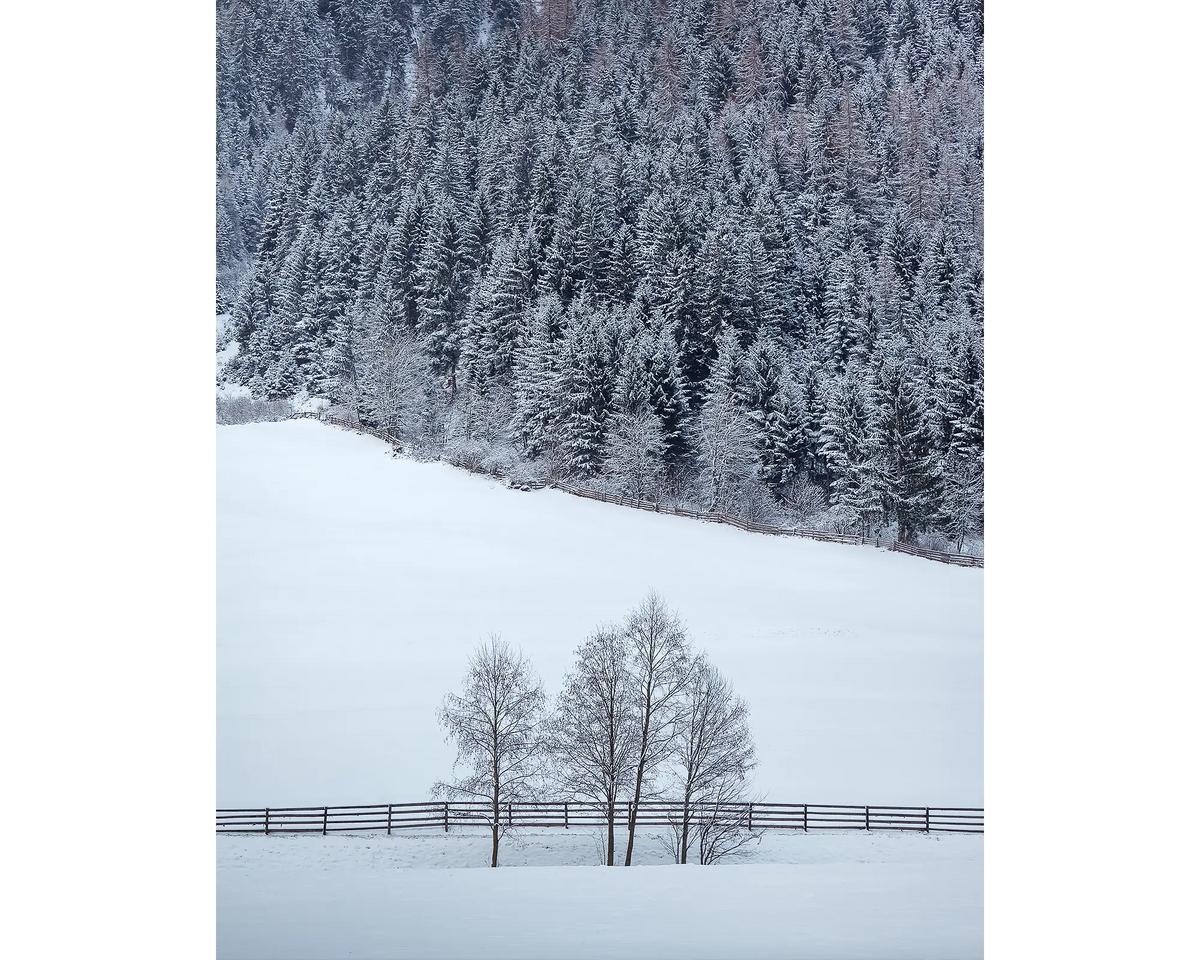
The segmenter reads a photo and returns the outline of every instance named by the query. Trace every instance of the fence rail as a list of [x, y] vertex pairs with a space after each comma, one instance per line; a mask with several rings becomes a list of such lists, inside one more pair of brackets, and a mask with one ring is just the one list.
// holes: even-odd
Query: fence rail
[[[814, 528], [788, 527], [747, 520], [718, 512], [693, 510], [652, 501], [600, 492], [555, 480], [521, 481], [520, 488], [534, 490], [549, 487], [580, 497], [658, 513], [726, 524], [745, 531], [780, 536], [793, 536], [825, 542], [871, 546], [958, 566], [981, 568], [985, 565], [982, 557], [933, 550], [891, 539], [836, 533]], [[304, 412], [293, 415], [293, 419], [314, 419], [375, 437], [399, 448], [403, 441], [393, 434], [328, 414]], [[444, 456], [443, 461], [470, 472], [501, 478], [497, 470], [484, 470], [477, 465], [457, 458]]]
[[[492, 805], [486, 802], [427, 802], [371, 805], [235, 809], [216, 810], [217, 834], [278, 834], [364, 832], [428, 829], [447, 831], [452, 827], [491, 827], [493, 814]], [[713, 818], [755, 830], [873, 830], [936, 833], [984, 833], [984, 812], [982, 808], [945, 808], [877, 805], [863, 806], [755, 802], [732, 804], [691, 804], [692, 820]], [[606, 826], [608, 819], [605, 805], [584, 801], [549, 801], [502, 804], [499, 818], [504, 827], [581, 828]], [[678, 801], [642, 801], [636, 822], [638, 826], [666, 826], [682, 822], [685, 807]], [[630, 805], [624, 802], [616, 804], [614, 814], [617, 824], [629, 823]]]

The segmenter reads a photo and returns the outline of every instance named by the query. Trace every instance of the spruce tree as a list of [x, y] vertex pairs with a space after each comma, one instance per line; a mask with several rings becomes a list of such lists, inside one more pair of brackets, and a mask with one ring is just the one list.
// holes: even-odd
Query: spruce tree
[[886, 477], [885, 504], [896, 520], [899, 540], [909, 541], [928, 528], [936, 513], [940, 472], [935, 452], [932, 417], [923, 388], [914, 371], [904, 359], [889, 357], [881, 365], [876, 382], [874, 398], [878, 413], [879, 449]]

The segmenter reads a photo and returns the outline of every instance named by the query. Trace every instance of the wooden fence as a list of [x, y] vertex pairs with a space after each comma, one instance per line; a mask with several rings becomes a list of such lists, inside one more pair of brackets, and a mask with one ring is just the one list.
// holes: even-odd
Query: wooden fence
[[[345, 806], [232, 809], [216, 810], [216, 833], [221, 834], [263, 833], [272, 834], [367, 832], [419, 829], [449, 831], [451, 827], [491, 827], [493, 810], [488, 802], [432, 802]], [[724, 805], [692, 804], [693, 820], [713, 818], [751, 830], [781, 829], [802, 831], [847, 830], [914, 831], [928, 833], [984, 833], [983, 808], [942, 808], [899, 806], [861, 806], [756, 802]], [[501, 806], [501, 823], [516, 828], [593, 828], [607, 825], [606, 807], [592, 802], [565, 801], [512, 803]], [[683, 822], [683, 804], [672, 801], [642, 801], [636, 822], [639, 827], [667, 826]], [[622, 826], [628, 823], [631, 805], [622, 802], [615, 807], [616, 822]]]
[[[518, 486], [532, 490], [550, 487], [576, 496], [653, 512], [727, 524], [746, 531], [771, 535], [794, 536], [826, 542], [872, 546], [959, 566], [981, 568], [985, 565], [982, 557], [932, 550], [895, 540], [834, 533], [814, 528], [788, 527], [747, 520], [718, 512], [698, 511], [647, 500], [605, 493], [554, 480], [522, 481]], [[294, 419], [311, 418], [375, 437], [399, 448], [403, 442], [393, 434], [330, 415], [305, 412], [294, 415]], [[476, 464], [443, 455], [443, 461], [471, 472], [502, 478], [498, 470], [483, 470]]]

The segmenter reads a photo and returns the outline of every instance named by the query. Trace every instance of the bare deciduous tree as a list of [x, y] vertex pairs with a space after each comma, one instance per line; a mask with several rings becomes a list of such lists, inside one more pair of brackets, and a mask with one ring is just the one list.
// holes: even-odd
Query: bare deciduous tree
[[734, 853], [751, 842], [761, 838], [762, 829], [752, 829], [748, 814], [748, 798], [745, 793], [745, 782], [733, 775], [714, 784], [709, 793], [709, 799], [699, 806], [693, 824], [701, 865], [708, 865]]
[[657, 768], [670, 754], [675, 729], [679, 721], [683, 693], [687, 685], [691, 658], [685, 629], [678, 617], [668, 611], [661, 597], [652, 591], [626, 622], [625, 631], [630, 647], [630, 667], [636, 691], [637, 731], [633, 797], [629, 812], [629, 831], [625, 865], [631, 865], [639, 806], [650, 786]]
[[644, 409], [632, 415], [621, 413], [615, 417], [614, 427], [609, 438], [609, 453], [605, 471], [620, 492], [638, 499], [658, 499], [664, 475], [663, 457], [666, 447], [661, 422], [651, 413]]
[[694, 426], [698, 466], [698, 493], [709, 510], [739, 512], [740, 501], [746, 488], [753, 486], [754, 472], [752, 437], [745, 413], [741, 410], [731, 392], [718, 385], [704, 403]]
[[754, 745], [748, 722], [749, 709], [744, 701], [734, 695], [731, 684], [702, 652], [692, 663], [689, 682], [683, 694], [681, 716], [676, 727], [672, 756], [676, 766], [673, 787], [681, 798], [682, 806], [677, 819], [673, 818], [674, 852], [678, 863], [687, 864], [690, 847], [699, 842], [701, 863], [708, 863], [733, 849], [731, 842], [743, 830], [736, 821], [743, 819], [740, 811], [733, 817], [735, 830], [727, 834], [723, 829], [729, 822], [730, 803], [745, 803], [744, 786], [749, 773], [756, 765]]
[[420, 342], [403, 326], [373, 313], [365, 313], [360, 316], [356, 329], [358, 333], [356, 390], [359, 401], [375, 423], [406, 442], [421, 446], [437, 443], [442, 427], [435, 397], [438, 389]]
[[615, 809], [618, 793], [631, 785], [635, 755], [636, 714], [631, 681], [627, 667], [627, 641], [619, 631], [600, 627], [576, 652], [576, 664], [566, 679], [550, 723], [549, 752], [556, 765], [560, 784], [569, 795], [596, 801], [605, 810], [607, 822], [606, 865], [614, 864]]
[[437, 719], [447, 733], [446, 739], [457, 747], [455, 769], [464, 768], [463, 775], [451, 782], [434, 785], [434, 796], [487, 800], [491, 803], [492, 867], [497, 867], [500, 836], [505, 832], [501, 819], [501, 805], [526, 800], [530, 793], [529, 787], [540, 771], [543, 741], [541, 723], [545, 699], [542, 683], [523, 654], [493, 634], [487, 644], [481, 644], [471, 655], [461, 694], [447, 694]]

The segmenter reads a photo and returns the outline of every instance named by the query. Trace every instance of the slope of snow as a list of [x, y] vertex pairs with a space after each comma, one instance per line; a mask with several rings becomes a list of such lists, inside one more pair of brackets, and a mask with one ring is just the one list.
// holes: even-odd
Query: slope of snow
[[601, 504], [553, 491], [521, 493], [450, 467], [395, 459], [382, 442], [309, 421], [217, 428], [218, 473], [217, 802], [221, 807], [394, 802], [423, 799], [433, 781], [448, 776], [453, 756], [434, 720], [440, 697], [458, 685], [470, 648], [494, 632], [524, 648], [554, 694], [578, 644], [598, 623], [620, 619], [651, 588], [658, 589], [750, 705], [760, 761], [756, 788], [768, 799], [787, 802], [982, 806], [982, 572], [867, 548], [761, 536], [726, 527]]
[[[516, 866], [498, 870], [464, 868], [412, 869], [439, 865], [439, 855], [469, 848], [477, 863], [486, 862], [487, 838], [449, 835], [418, 837], [218, 837], [217, 935], [218, 957], [328, 960], [341, 957], [642, 958], [957, 958], [982, 957], [982, 838], [909, 835], [767, 836], [753, 864], [708, 867], [651, 865], [628, 869], [579, 866]], [[502, 848], [518, 864], [560, 862], [566, 830], [554, 836], [530, 833], [519, 848]], [[571, 838], [581, 852], [588, 838]]]

